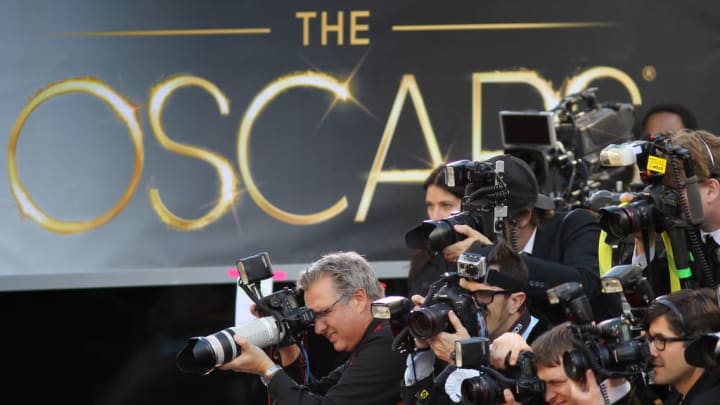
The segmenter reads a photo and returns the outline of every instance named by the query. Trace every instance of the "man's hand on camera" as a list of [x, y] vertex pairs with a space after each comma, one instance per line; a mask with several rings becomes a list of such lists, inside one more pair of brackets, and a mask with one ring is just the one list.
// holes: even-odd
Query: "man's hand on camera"
[[580, 382], [569, 379], [570, 391], [570, 396], [574, 401], [576, 403], [581, 403], [589, 405], [604, 405], [605, 403], [599, 385], [598, 385], [594, 374], [591, 369], [587, 369], [585, 375], [585, 381]]
[[441, 332], [436, 335], [431, 337], [426, 340], [437, 357], [446, 362], [452, 364], [454, 363], [453, 354], [455, 347], [455, 341], [466, 339], [471, 337], [468, 332], [454, 312], [455, 311], [448, 311], [448, 318], [456, 333]]
[[[411, 295], [411, 300], [414, 305], [414, 309], [419, 308], [424, 302], [426, 297], [417, 294]], [[416, 349], [426, 349], [430, 346], [425, 339], [415, 338], [414, 340]]]
[[490, 362], [493, 368], [500, 370], [507, 368], [506, 360], [509, 354], [508, 366], [516, 366], [520, 351], [532, 351], [531, 347], [526, 342], [522, 336], [516, 333], [510, 332], [506, 332], [501, 335], [492, 341], [490, 353]]
[[510, 389], [506, 388], [503, 391], [503, 395], [504, 401], [503, 405], [514, 405], [518, 404], [515, 400], [513, 395]]
[[239, 335], [235, 335], [234, 338], [235, 341], [241, 349], [241, 354], [229, 362], [220, 366], [219, 369], [224, 370], [231, 370], [236, 372], [240, 372], [258, 374], [262, 374], [274, 364], [264, 350], [253, 344], [243, 337]]
[[258, 311], [255, 303], [251, 303], [249, 309], [251, 314], [256, 318], [260, 318], [260, 315]]
[[483, 245], [488, 245], [492, 244], [489, 238], [467, 225], [454, 225], [454, 231], [467, 237], [463, 240], [450, 245], [443, 249], [443, 253], [445, 260], [452, 262], [456, 262], [461, 255], [476, 241], [480, 242]]

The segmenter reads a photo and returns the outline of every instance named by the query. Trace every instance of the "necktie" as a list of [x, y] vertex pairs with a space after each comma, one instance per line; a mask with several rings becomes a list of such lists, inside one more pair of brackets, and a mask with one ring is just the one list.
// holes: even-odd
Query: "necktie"
[[704, 247], [704, 251], [706, 254], [707, 258], [709, 258], [715, 255], [715, 252], [718, 246], [718, 245], [712, 235], [709, 234], [705, 236]]
[[713, 273], [717, 271], [718, 266], [720, 263], [720, 259], [718, 256], [718, 245], [712, 235], [709, 234], [705, 236], [704, 251], [705, 257]]

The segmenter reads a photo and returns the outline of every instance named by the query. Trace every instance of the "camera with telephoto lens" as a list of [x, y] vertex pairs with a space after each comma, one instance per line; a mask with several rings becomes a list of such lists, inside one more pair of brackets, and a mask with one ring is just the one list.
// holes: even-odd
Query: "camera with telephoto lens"
[[459, 277], [457, 273], [444, 273], [442, 278], [432, 283], [422, 305], [411, 310], [408, 317], [408, 328], [411, 335], [416, 338], [427, 338], [442, 332], [455, 332], [448, 316], [449, 310], [454, 312], [470, 335], [477, 335], [479, 330], [477, 314], [478, 311], [473, 298], [470, 292], [459, 286]]
[[184, 372], [204, 375], [208, 374], [216, 368], [240, 355], [241, 349], [232, 338], [235, 334], [245, 338], [251, 343], [262, 348], [274, 345], [283, 346], [298, 343], [314, 323], [314, 312], [299, 304], [299, 296], [295, 290], [287, 287], [264, 297], [260, 290], [259, 282], [273, 276], [269, 255], [264, 252], [259, 254], [238, 260], [236, 264], [239, 273], [238, 284], [253, 302], [260, 317], [245, 324], [227, 328], [207, 336], [190, 338], [187, 344], [176, 354], [176, 362], [179, 369]]
[[510, 389], [516, 401], [520, 403], [528, 403], [543, 397], [546, 387], [545, 382], [537, 377], [533, 352], [521, 351], [518, 356], [518, 360], [515, 366], [506, 365], [507, 369], [501, 372], [491, 367], [490, 362], [490, 340], [484, 337], [474, 337], [455, 342], [455, 363], [457, 367], [477, 369], [480, 375], [463, 380], [461, 384], [462, 403], [470, 405], [481, 404], [500, 404], [505, 403], [503, 393], [504, 388]]
[[[685, 228], [699, 225], [703, 219], [702, 204], [698, 189], [698, 181], [694, 175], [690, 153], [686, 148], [675, 144], [666, 135], [653, 135], [649, 141], [636, 141], [625, 144], [610, 145], [601, 151], [600, 158], [603, 165], [612, 167], [636, 164], [640, 173], [643, 183], [647, 185], [642, 192], [634, 194], [632, 202], [625, 205], [614, 205], [599, 209], [601, 227], [608, 235], [608, 242], [612, 243], [628, 235], [654, 226], [656, 233], [677, 227]], [[670, 174], [675, 183], [673, 188], [663, 185], [662, 181], [666, 174]], [[687, 189], [687, 195], [681, 191]]]
[[445, 165], [445, 182], [448, 187], [465, 187], [464, 195], [461, 204], [461, 211], [447, 218], [439, 220], [426, 220], [420, 225], [407, 232], [405, 236], [407, 248], [416, 249], [424, 249], [430, 252], [438, 252], [450, 245], [467, 237], [454, 231], [454, 225], [466, 225], [488, 235], [487, 229], [489, 226], [486, 219], [493, 213], [497, 225], [497, 219], [507, 217], [507, 208], [505, 202], [509, 194], [507, 186], [503, 180], [504, 162], [498, 162], [494, 165], [490, 163], [465, 160], [460, 160]]
[[[650, 135], [647, 141], [637, 141], [625, 144], [607, 146], [600, 154], [603, 165], [612, 166], [619, 166], [636, 164], [643, 182], [646, 186], [630, 203], [604, 207], [599, 210], [601, 227], [607, 234], [606, 243], [614, 243], [634, 233], [641, 231], [647, 237], [651, 228], [656, 232], [665, 232], [672, 251], [682, 288], [693, 288], [717, 285], [714, 272], [705, 254], [698, 234], [699, 228], [704, 218], [698, 179], [694, 172], [692, 158], [688, 149], [672, 141], [669, 135]], [[663, 182], [671, 181], [673, 186], [668, 186]], [[696, 263], [691, 270], [691, 258]]]
[[605, 145], [627, 141], [633, 139], [634, 107], [628, 103], [599, 103], [596, 96], [597, 88], [589, 88], [582, 92], [568, 95], [549, 111], [499, 111], [501, 137], [504, 153], [515, 156], [526, 161], [535, 173], [541, 192], [553, 198], [560, 210], [585, 206], [588, 195], [594, 190], [615, 187], [618, 182], [629, 183], [633, 175], [632, 168], [620, 167], [604, 167], [600, 165], [599, 154]]

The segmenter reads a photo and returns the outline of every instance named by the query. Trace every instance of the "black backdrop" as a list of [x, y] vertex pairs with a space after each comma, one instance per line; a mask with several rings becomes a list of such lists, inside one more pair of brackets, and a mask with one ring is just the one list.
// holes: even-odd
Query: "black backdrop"
[[[364, 221], [355, 220], [384, 132], [396, 124], [382, 169], [408, 174], [415, 169], [429, 169], [436, 157], [449, 159], [475, 158], [499, 149], [497, 111], [503, 109], [547, 109], [539, 92], [523, 83], [483, 83], [480, 113], [473, 99], [473, 75], [505, 72], [537, 75], [562, 97], [571, 78], [601, 66], [624, 74], [637, 92], [635, 96], [616, 78], [602, 77], [585, 84], [599, 87], [600, 101], [634, 102], [639, 116], [652, 104], [670, 101], [684, 104], [697, 114], [701, 127], [717, 132], [720, 126], [716, 103], [720, 60], [720, 8], [711, 0], [570, 1], [488, 0], [429, 1], [165, 0], [94, 1], [88, 0], [4, 0], [0, 6], [0, 91], [0, 139], [9, 146], [0, 163], [8, 172], [6, 187], [0, 188], [0, 291], [5, 397], [32, 403], [43, 401], [86, 404], [195, 403], [249, 403], [263, 396], [257, 378], [220, 372], [203, 377], [183, 375], [174, 366], [174, 355], [187, 337], [212, 333], [233, 323], [235, 286], [227, 281], [226, 270], [237, 259], [267, 249], [276, 263], [302, 265], [333, 249], [356, 249], [375, 261], [403, 261], [409, 257], [401, 235], [423, 217], [421, 173], [398, 183], [379, 183]], [[316, 223], [292, 224], [271, 216], [249, 196], [244, 178], [236, 188], [238, 198], [217, 218], [199, 229], [177, 229], [160, 219], [147, 191], [156, 187], [169, 210], [183, 218], [202, 218], [219, 198], [219, 179], [206, 161], [182, 156], [163, 147], [149, 121], [150, 95], [155, 85], [177, 76], [204, 78], [218, 87], [229, 101], [229, 112], [224, 116], [207, 90], [181, 89], [163, 109], [164, 130], [175, 141], [214, 152], [227, 160], [237, 177], [241, 161], [248, 163], [259, 190], [283, 210], [304, 214], [315, 212], [346, 196], [349, 206], [337, 216]], [[91, 221], [116, 204], [133, 175], [136, 148], [118, 114], [89, 94], [67, 94], [38, 105], [16, 135], [19, 117], [38, 93], [66, 80], [90, 78], [109, 87], [133, 107], [142, 132], [143, 165], [135, 191], [127, 204], [106, 223], [96, 223], [88, 230], [64, 233], [37, 219], [17, 192], [19, 180], [39, 208], [58, 221]], [[358, 103], [335, 103], [326, 91], [298, 89], [277, 98], [255, 123], [248, 160], [238, 154], [238, 128], [250, 104], [266, 86], [294, 72], [324, 73], [341, 82], [352, 77], [350, 91]], [[304, 46], [299, 11], [327, 12], [332, 22], [342, 10], [348, 24], [351, 11], [361, 12], [360, 22], [371, 27], [358, 35], [371, 43], [351, 45], [348, 31], [342, 46], [331, 33], [329, 43], [322, 46], [316, 24], [310, 31], [310, 43]], [[417, 101], [405, 100], [396, 121], [391, 114], [406, 78], [416, 82], [426, 113]], [[200, 29], [270, 27], [270, 35], [198, 35]], [[433, 157], [422, 134], [433, 135], [438, 147]], [[573, 23], [577, 26], [523, 27], [527, 23]], [[404, 280], [390, 280], [390, 292], [403, 293]], [[184, 34], [157, 36], [158, 30], [190, 30]], [[316, 368], [330, 367], [332, 356], [313, 362]], [[181, 269], [197, 275], [189, 279], [177, 276]], [[144, 282], [148, 271], [165, 276]], [[482, 134], [480, 145], [473, 145], [473, 136]]]
[[[266, 392], [257, 376], [216, 370], [205, 376], [181, 373], [175, 363], [175, 355], [187, 342], [188, 337], [209, 335], [234, 323], [235, 286], [231, 284], [210, 285], [110, 288], [8, 292], [0, 294], [0, 304], [3, 314], [0, 344], [5, 372], [2, 395], [26, 403], [54, 402], [97, 405], [126, 404], [261, 404], [266, 398]], [[312, 372], [322, 376], [345, 358], [344, 354], [334, 353], [330, 344], [323, 338], [312, 336], [309, 341]], [[388, 294], [405, 294], [405, 279], [384, 279]], [[276, 289], [292, 285], [288, 283], [276, 283]]]

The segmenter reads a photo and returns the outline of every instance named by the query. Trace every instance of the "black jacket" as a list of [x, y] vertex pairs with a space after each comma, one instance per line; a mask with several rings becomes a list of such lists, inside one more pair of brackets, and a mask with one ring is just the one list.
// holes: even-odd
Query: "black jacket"
[[442, 274], [449, 272], [457, 272], [457, 263], [445, 260], [442, 253], [428, 254], [425, 250], [420, 250], [414, 255], [411, 261], [411, 268], [408, 277], [408, 298], [415, 294], [423, 296], [427, 294], [430, 284], [440, 279]]
[[282, 371], [277, 372], [268, 385], [268, 393], [275, 402], [280, 405], [301, 404], [324, 404], [363, 405], [367, 404], [394, 405], [400, 401], [400, 386], [405, 367], [405, 356], [391, 349], [393, 337], [388, 321], [372, 320], [363, 338], [357, 347], [350, 355], [347, 361], [323, 378], [316, 379], [310, 375], [308, 385], [300, 385], [295, 381], [302, 381], [303, 366], [300, 358]]
[[[598, 255], [600, 229], [598, 218], [586, 209], [575, 209], [568, 212], [558, 212], [548, 221], [539, 226], [537, 230], [532, 255], [521, 255], [529, 268], [529, 287], [528, 292], [530, 309], [537, 317], [544, 317], [553, 324], [559, 324], [566, 320], [563, 308], [559, 305], [550, 305], [546, 290], [563, 283], [574, 281], [582, 284], [586, 295], [591, 301], [596, 320], [602, 320], [619, 315], [619, 302], [609, 305], [601, 294]], [[485, 247], [484, 251], [488, 252], [492, 247]]]
[[686, 405], [716, 405], [720, 404], [720, 370], [706, 370], [700, 378], [692, 387], [684, 398], [678, 392], [674, 391], [670, 393], [664, 402], [667, 405], [675, 405], [679, 404]]

